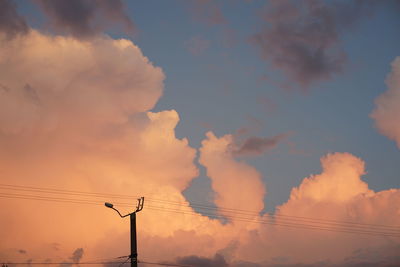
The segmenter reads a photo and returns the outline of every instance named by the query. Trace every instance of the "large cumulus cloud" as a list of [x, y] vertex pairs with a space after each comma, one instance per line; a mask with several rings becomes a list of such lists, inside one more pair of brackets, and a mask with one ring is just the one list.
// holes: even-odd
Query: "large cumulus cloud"
[[[2, 184], [16, 184], [41, 187], [52, 187], [93, 192], [114, 192], [131, 195], [147, 195], [160, 193], [159, 197], [185, 201], [180, 193], [197, 173], [194, 163], [195, 150], [190, 148], [186, 139], [177, 139], [173, 131], [180, 118], [174, 110], [155, 113], [148, 112], [162, 95], [164, 75], [161, 69], [153, 65], [132, 42], [124, 39], [116, 40], [103, 36], [84, 41], [69, 37], [46, 35], [32, 29], [29, 34], [0, 43], [0, 171]], [[1, 217], [7, 218], [0, 223], [2, 240], [0, 250], [4, 251], [11, 247], [24, 247], [29, 255], [23, 256], [38, 259], [51, 255], [64, 260], [75, 247], [83, 247], [86, 257], [93, 257], [97, 240], [101, 240], [111, 228], [117, 236], [119, 232], [127, 233], [124, 225], [106, 210], [88, 205], [55, 204], [50, 202], [37, 203], [33, 201], [22, 201], [7, 199], [8, 204], [1, 212]], [[151, 233], [163, 232], [153, 222], [147, 230]], [[61, 248], [55, 249], [47, 244], [59, 243]], [[104, 218], [98, 219], [99, 214], [105, 214]]]
[[[113, 40], [108, 37], [99, 37], [90, 42], [80, 42], [73, 38], [43, 35], [36, 31], [32, 31], [28, 36], [1, 43], [0, 79], [2, 88], [1, 92], [2, 110], [1, 129], [5, 132], [21, 133], [28, 130], [32, 131], [39, 122], [57, 127], [69, 123], [77, 124], [77, 120], [91, 123], [90, 127], [106, 123], [124, 124], [128, 121], [130, 115], [151, 109], [162, 94], [162, 82], [164, 77], [161, 70], [153, 66], [141, 53], [138, 47], [126, 40]], [[50, 123], [48, 117], [53, 117]], [[57, 123], [61, 118], [63, 123]]]
[[[174, 262], [199, 266], [292, 266], [387, 266], [399, 264], [398, 252], [400, 247], [399, 238], [399, 214], [400, 192], [397, 188], [376, 192], [368, 188], [368, 184], [363, 181], [362, 177], [365, 173], [365, 163], [359, 158], [349, 153], [337, 153], [329, 154], [321, 158], [322, 172], [305, 178], [300, 185], [293, 189], [287, 202], [277, 207], [274, 214], [257, 215], [257, 210], [262, 209], [261, 201], [265, 193], [264, 187], [260, 181], [258, 172], [250, 166], [233, 158], [231, 146], [234, 139], [229, 135], [218, 137], [210, 132], [202, 145], [200, 161], [206, 168], [217, 196], [216, 203], [220, 214], [227, 217], [230, 222], [224, 225], [213, 226], [208, 237], [195, 234], [205, 231], [200, 228], [194, 232], [176, 233], [170, 241], [174, 252], [177, 247], [176, 243], [193, 238], [201, 245], [194, 250], [187, 248], [194, 245], [189, 241], [185, 247], [179, 247], [181, 252]], [[244, 209], [248, 211], [250, 206], [255, 212], [246, 214], [239, 212]], [[236, 212], [228, 211], [228, 207], [235, 207]], [[254, 192], [250, 196], [247, 192]], [[159, 244], [164, 242], [157, 240]]]
[[[276, 208], [275, 219], [277, 225], [261, 230], [261, 236], [270, 236], [258, 241], [268, 245], [273, 240], [274, 246], [269, 246], [270, 261], [276, 258], [275, 263], [286, 264], [295, 262], [309, 264], [319, 262], [326, 262], [330, 264], [339, 264], [362, 250], [368, 250], [372, 251], [381, 247], [389, 247], [387, 256], [397, 249], [399, 244], [398, 228], [383, 228], [379, 225], [399, 225], [400, 221], [399, 214], [400, 190], [393, 189], [376, 192], [372, 191], [362, 179], [362, 176], [365, 172], [364, 161], [348, 153], [335, 153], [324, 156], [321, 160], [322, 172], [304, 179], [298, 187], [293, 188], [288, 201]], [[393, 231], [398, 233], [386, 236], [373, 234], [373, 232], [382, 232], [393, 233]], [[278, 225], [291, 223], [299, 224], [289, 229]], [[304, 228], [314, 228], [314, 230], [308, 230]]]

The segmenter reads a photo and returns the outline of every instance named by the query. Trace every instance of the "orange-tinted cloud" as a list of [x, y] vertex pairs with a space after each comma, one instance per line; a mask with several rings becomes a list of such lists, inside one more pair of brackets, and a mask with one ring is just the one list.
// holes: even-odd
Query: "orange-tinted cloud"
[[381, 133], [396, 142], [398, 147], [400, 148], [400, 81], [400, 57], [397, 57], [392, 64], [392, 72], [387, 76], [386, 82], [388, 90], [378, 97], [375, 101], [375, 108], [371, 115], [371, 116], [375, 121], [376, 126]]
[[296, 201], [309, 200], [320, 202], [328, 201], [333, 202], [345, 202], [357, 195], [362, 194], [370, 194], [373, 192], [368, 189], [368, 185], [359, 178], [365, 173], [364, 162], [361, 160], [348, 153], [343, 153], [341, 154], [329, 154], [321, 159], [321, 164], [323, 169], [323, 173], [305, 178], [299, 187], [292, 189], [289, 201], [292, 200]]
[[[0, 171], [1, 183], [75, 190], [133, 195], [155, 195], [159, 197], [185, 202], [181, 192], [192, 178], [197, 175], [197, 169], [193, 162], [196, 151], [188, 146], [188, 140], [175, 138], [174, 129], [180, 118], [174, 110], [156, 113], [148, 112], [162, 95], [164, 75], [161, 69], [153, 65], [132, 42], [123, 39], [116, 40], [103, 36], [86, 41], [80, 41], [70, 37], [50, 36], [31, 29], [29, 34], [0, 44], [0, 79], [1, 83], [0, 98]], [[26, 254], [9, 255], [21, 258], [43, 259], [48, 257], [65, 261], [77, 247], [85, 250], [85, 257], [94, 258], [97, 241], [102, 240], [112, 231], [114, 236], [127, 231], [123, 222], [105, 207], [52, 202], [40, 202], [1, 198], [7, 204], [1, 211], [1, 237], [0, 251], [15, 248], [26, 250]], [[169, 233], [180, 227], [173, 223], [168, 228], [160, 228], [153, 214], [149, 213], [147, 232], [151, 234]], [[48, 244], [60, 243], [57, 250]], [[116, 247], [108, 253], [119, 253]], [[99, 204], [108, 199], [98, 198]], [[137, 202], [131, 199], [132, 208]], [[61, 197], [54, 193], [52, 197]]]
[[[240, 204], [247, 201], [248, 205], [245, 209], [257, 207], [258, 200], [262, 199], [264, 192], [263, 185], [257, 180], [257, 172], [245, 171], [253, 168], [242, 162], [237, 162], [230, 154], [231, 135], [217, 137], [209, 132], [201, 150], [200, 162], [207, 168], [208, 174], [212, 180], [214, 189], [219, 197], [216, 201], [217, 206], [221, 209], [220, 213], [229, 217], [231, 223], [213, 228], [214, 234], [207, 237], [202, 237], [193, 233], [185, 233], [186, 238], [192, 238], [204, 245], [214, 247], [213, 253], [201, 246], [195, 252], [190, 254], [191, 249], [181, 248], [184, 252], [177, 257], [175, 263], [189, 263], [195, 266], [218, 266], [218, 264], [232, 266], [331, 266], [390, 265], [397, 266], [400, 262], [397, 255], [400, 247], [399, 236], [375, 234], [380, 232], [393, 233], [397, 231], [384, 225], [400, 225], [400, 190], [395, 189], [373, 192], [361, 178], [365, 171], [365, 163], [360, 159], [348, 153], [335, 153], [324, 156], [321, 160], [322, 172], [305, 178], [300, 185], [292, 190], [289, 200], [277, 208], [274, 215], [266, 214], [261, 217], [253, 216], [260, 224], [243, 220], [243, 214], [228, 212], [223, 208], [235, 206], [237, 212], [244, 208]], [[182, 240], [181, 234], [170, 240], [174, 247]], [[229, 228], [228, 236], [220, 235]], [[250, 187], [257, 185], [261, 188], [257, 190]], [[242, 188], [242, 193], [237, 193], [237, 188]], [[245, 192], [255, 192], [252, 197]]]
[[[371, 232], [392, 232], [393, 229], [374, 227], [370, 225], [400, 225], [400, 190], [396, 189], [385, 190], [380, 192], [375, 192], [369, 189], [367, 184], [361, 178], [365, 172], [364, 161], [348, 153], [333, 153], [321, 158], [322, 173], [305, 178], [298, 187], [293, 188], [288, 201], [276, 209], [275, 221], [278, 225], [261, 228], [259, 234], [262, 238], [253, 238], [271, 249], [268, 251], [270, 263], [304, 263], [309, 264], [317, 262], [328, 262], [332, 264], [338, 264], [355, 255], [360, 250], [385, 246], [394, 249], [399, 246], [399, 237], [375, 235]], [[369, 234], [360, 234], [356, 232], [369, 232]], [[278, 226], [284, 223], [290, 227]], [[309, 230], [304, 228], [313, 228], [319, 230]], [[350, 222], [350, 224], [344, 224], [340, 222]]]
[[[249, 209], [260, 212], [264, 207], [263, 199], [265, 194], [265, 187], [261, 179], [261, 174], [253, 167], [243, 162], [239, 162], [235, 160], [232, 154], [233, 136], [228, 135], [218, 138], [211, 132], [207, 132], [207, 138], [202, 143], [201, 153], [199, 162], [206, 167], [208, 176], [210, 177], [212, 184], [212, 189], [216, 192], [215, 203], [218, 207], [228, 207], [240, 210], [244, 210]], [[222, 215], [225, 212], [220, 211]]]

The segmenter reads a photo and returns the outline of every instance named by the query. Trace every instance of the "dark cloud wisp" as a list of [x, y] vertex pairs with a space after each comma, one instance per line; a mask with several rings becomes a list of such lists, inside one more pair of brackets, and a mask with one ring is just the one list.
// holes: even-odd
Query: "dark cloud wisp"
[[288, 134], [281, 134], [271, 137], [250, 137], [248, 138], [236, 149], [232, 152], [236, 155], [242, 156], [243, 155], [260, 155], [273, 148], [277, 146], [280, 142], [286, 138], [287, 138]]
[[0, 33], [3, 33], [8, 40], [18, 35], [25, 34], [30, 30], [24, 18], [17, 13], [17, 8], [15, 3], [10, 0], [0, 0]]
[[124, 11], [124, 6], [121, 0], [35, 0], [39, 5], [48, 17], [52, 29], [64, 33], [70, 34], [79, 38], [87, 38], [102, 32], [115, 24], [121, 24], [127, 32], [131, 32], [135, 29], [133, 23], [129, 17]]
[[339, 34], [341, 30], [350, 26], [367, 12], [369, 6], [369, 1], [332, 1], [328, 2], [311, 0], [304, 1], [282, 0], [271, 0], [266, 7], [262, 17], [266, 24], [262, 31], [252, 37], [254, 44], [260, 48], [263, 58], [271, 62], [274, 67], [281, 70], [290, 81], [296, 83], [302, 90], [306, 90], [313, 84], [317, 82], [330, 79], [334, 75], [342, 71], [346, 60], [346, 54], [340, 46]]
[[71, 259], [73, 262], [78, 263], [79, 263], [79, 262], [83, 256], [84, 252], [83, 248], [77, 248], [72, 254]]
[[225, 259], [222, 255], [218, 254], [216, 254], [213, 258], [209, 258], [192, 255], [193, 256], [189, 256], [178, 258], [176, 262], [179, 264], [184, 265], [196, 267], [227, 267], [229, 266]]
[[209, 25], [215, 25], [222, 24], [226, 23], [226, 20], [222, 13], [221, 9], [217, 2], [218, 1], [208, 0], [197, 0], [190, 2], [190, 4], [191, 10], [195, 19]]

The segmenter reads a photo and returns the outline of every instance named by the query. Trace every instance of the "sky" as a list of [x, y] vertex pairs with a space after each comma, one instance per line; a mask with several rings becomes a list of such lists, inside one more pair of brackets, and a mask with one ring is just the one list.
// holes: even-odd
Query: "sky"
[[[145, 196], [144, 210], [137, 214], [139, 260], [193, 266], [400, 266], [400, 128], [400, 3], [396, 0], [373, 1], [259, 0], [240, 1], [182, 0], [113, 1], [107, 0], [0, 0], [0, 200], [2, 204], [0, 228], [0, 262], [15, 262], [83, 263], [97, 259], [110, 259], [129, 254], [129, 222], [103, 206], [104, 201], [112, 202], [125, 213], [134, 210], [137, 197]], [[98, 266], [119, 266], [111, 262]]]

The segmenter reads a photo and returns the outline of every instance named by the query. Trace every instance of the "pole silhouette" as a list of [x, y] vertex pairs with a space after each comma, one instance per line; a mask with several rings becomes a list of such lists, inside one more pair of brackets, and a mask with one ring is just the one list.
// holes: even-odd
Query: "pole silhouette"
[[143, 209], [144, 201], [144, 197], [140, 197], [142, 198], [138, 199], [138, 203], [135, 211], [131, 213], [124, 215], [121, 214], [118, 210], [114, 208], [113, 204], [107, 202], [106, 201], [105, 206], [114, 210], [119, 214], [121, 218], [125, 217], [130, 216], [130, 224], [131, 246], [131, 255], [130, 253], [129, 257], [131, 260], [131, 267], [137, 267], [138, 262], [137, 257], [138, 256], [137, 249], [137, 243], [136, 222], [136, 213], [142, 210]]
[[130, 214], [130, 225], [131, 243], [131, 256], [130, 254], [131, 262], [131, 267], [137, 267], [137, 244], [136, 224], [136, 212]]

